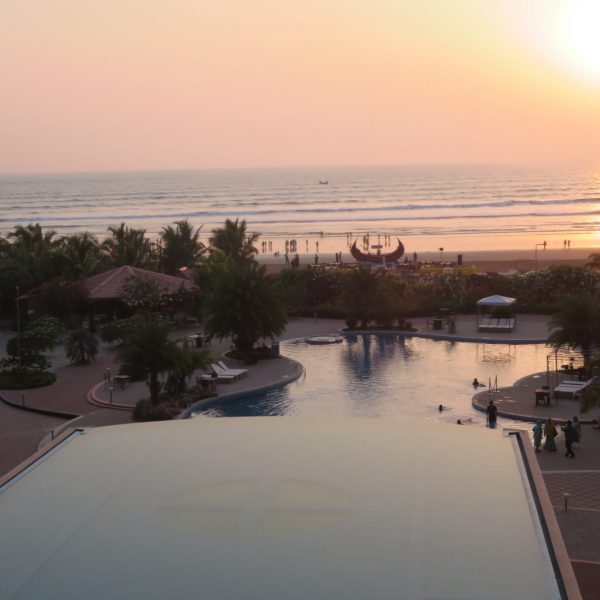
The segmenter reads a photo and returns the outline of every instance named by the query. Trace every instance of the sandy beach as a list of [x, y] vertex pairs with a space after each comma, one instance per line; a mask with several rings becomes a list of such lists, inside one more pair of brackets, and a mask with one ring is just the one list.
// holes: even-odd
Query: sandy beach
[[[492, 272], [505, 273], [534, 271], [536, 267], [536, 257], [535, 248], [518, 250], [473, 250], [464, 252], [460, 251], [424, 252], [418, 253], [418, 260], [423, 261], [439, 261], [441, 256], [444, 261], [456, 263], [460, 254], [464, 265], [475, 267], [479, 273]], [[583, 247], [585, 248], [550, 249], [543, 250], [538, 248], [537, 257], [537, 267], [540, 271], [551, 265], [564, 265], [583, 266], [587, 263], [591, 254], [595, 252], [600, 252], [600, 247]], [[267, 266], [268, 272], [277, 272], [285, 267], [285, 258], [281, 253], [278, 257], [268, 253], [261, 253], [256, 257], [259, 262]], [[315, 253], [299, 252], [301, 265], [314, 264]], [[325, 252], [318, 255], [320, 263], [333, 262], [335, 253]], [[355, 262], [349, 251], [345, 251], [341, 254], [344, 261], [350, 263]], [[406, 254], [411, 258], [412, 254]]]

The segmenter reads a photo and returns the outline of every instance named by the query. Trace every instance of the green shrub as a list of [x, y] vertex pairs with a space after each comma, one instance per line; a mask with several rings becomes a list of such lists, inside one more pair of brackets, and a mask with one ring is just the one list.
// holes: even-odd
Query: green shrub
[[25, 389], [41, 387], [49, 385], [56, 381], [56, 375], [52, 372], [23, 368], [16, 368], [0, 371], [0, 389]]
[[168, 402], [161, 402], [157, 404], [153, 404], [150, 398], [139, 400], [136, 404], [132, 414], [132, 420], [137, 421], [152, 421], [171, 420], [181, 412], [181, 408], [176, 403]]
[[138, 320], [134, 318], [122, 319], [114, 320], [102, 326], [99, 332], [100, 337], [104, 342], [112, 344], [113, 343], [121, 343], [127, 335], [134, 327]]

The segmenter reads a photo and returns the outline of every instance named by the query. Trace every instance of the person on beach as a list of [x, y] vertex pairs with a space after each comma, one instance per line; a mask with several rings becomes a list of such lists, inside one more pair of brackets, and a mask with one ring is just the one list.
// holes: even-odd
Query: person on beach
[[581, 423], [578, 418], [577, 416], [574, 416], [572, 420], [572, 424], [573, 428], [575, 431], [576, 437], [575, 442], [578, 446], [579, 447], [581, 443], [582, 432], [582, 428]]
[[571, 420], [568, 420], [566, 424], [562, 429], [564, 433], [565, 441], [566, 452], [564, 456], [574, 458], [575, 456], [572, 447], [577, 438], [576, 432], [572, 424]]
[[474, 378], [472, 384], [475, 387], [479, 387], [479, 383], [477, 378]]
[[493, 400], [490, 400], [486, 412], [487, 423], [489, 428], [495, 428], [497, 420], [497, 408]]
[[543, 421], [539, 418], [533, 428], [533, 439], [535, 451], [537, 453], [541, 452], [541, 448], [543, 433]]
[[545, 440], [543, 446], [544, 449], [550, 451], [556, 451], [557, 449], [555, 439], [558, 433], [556, 428], [551, 418], [548, 418], [544, 426], [544, 434]]

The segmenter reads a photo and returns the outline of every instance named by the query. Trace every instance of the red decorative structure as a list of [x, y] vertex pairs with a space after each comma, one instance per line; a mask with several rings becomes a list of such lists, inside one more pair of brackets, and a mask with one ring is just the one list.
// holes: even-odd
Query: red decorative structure
[[397, 237], [398, 246], [394, 251], [387, 253], [381, 253], [379, 249], [376, 254], [366, 253], [360, 251], [356, 245], [356, 241], [353, 243], [350, 249], [352, 255], [359, 263], [368, 263], [382, 265], [398, 261], [404, 253], [404, 247], [401, 241]]

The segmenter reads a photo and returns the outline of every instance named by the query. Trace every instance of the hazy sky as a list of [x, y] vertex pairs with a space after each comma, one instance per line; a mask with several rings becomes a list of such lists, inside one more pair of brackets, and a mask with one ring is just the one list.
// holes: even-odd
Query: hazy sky
[[591, 0], [200, 0], [0, 0], [0, 172], [154, 169], [306, 165], [575, 160], [600, 162], [600, 2]]

